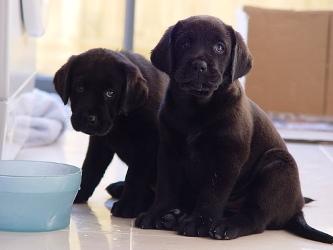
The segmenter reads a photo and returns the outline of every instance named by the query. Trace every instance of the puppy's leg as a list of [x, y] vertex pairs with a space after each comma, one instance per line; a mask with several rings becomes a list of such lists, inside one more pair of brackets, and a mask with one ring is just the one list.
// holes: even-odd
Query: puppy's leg
[[141, 156], [140, 158], [133, 161], [137, 164], [133, 165], [130, 165], [127, 172], [123, 189], [119, 202], [114, 203], [111, 211], [114, 216], [126, 218], [134, 218], [139, 214], [148, 210], [152, 203], [154, 198], [154, 193], [151, 186], [152, 182], [152, 179], [156, 178], [155, 170], [156, 166], [155, 159]]
[[197, 199], [195, 207], [192, 213], [179, 222], [178, 233], [187, 236], [208, 236], [209, 230], [212, 224], [222, 218], [224, 209], [227, 201], [239, 175], [241, 167], [247, 158], [248, 150], [245, 143], [238, 143], [242, 141], [234, 137], [228, 137], [218, 138], [215, 135], [211, 136], [205, 136], [197, 143], [192, 145], [194, 158], [191, 162], [196, 162], [195, 166], [191, 166], [194, 168], [199, 168], [204, 171], [202, 175], [206, 173], [206, 177], [202, 182], [202, 186]]
[[210, 236], [215, 239], [233, 239], [241, 236], [258, 233], [262, 232], [266, 227], [277, 229], [282, 228], [285, 224], [293, 215], [301, 210], [304, 203], [300, 188], [297, 166], [291, 155], [286, 151], [277, 149], [273, 149], [266, 152], [259, 164], [262, 164], [261, 171], [256, 178], [252, 186], [250, 195], [243, 208], [241, 213], [229, 218], [221, 220], [214, 224], [210, 231]]
[[103, 176], [115, 153], [111, 150], [106, 136], [98, 137], [100, 136], [90, 136], [89, 140], [89, 144], [85, 160], [84, 161], [82, 169], [82, 175], [81, 188], [78, 193], [75, 199], [74, 203], [85, 203], [89, 198], [92, 194]]
[[180, 235], [189, 236], [196, 236], [203, 237], [208, 236], [211, 226], [217, 221], [222, 218], [225, 205], [227, 200], [236, 181], [237, 177], [237, 173], [232, 171], [228, 172], [224, 172], [220, 177], [220, 174], [214, 174], [207, 183], [205, 187], [203, 187], [198, 196], [195, 208], [191, 214], [182, 218], [178, 223], [179, 225], [177, 230]]
[[136, 227], [144, 229], [156, 228], [161, 229], [171, 229], [176, 221], [170, 221], [163, 216], [169, 211], [178, 208], [180, 203], [181, 185], [183, 180], [184, 162], [184, 156], [182, 155], [181, 144], [178, 137], [162, 129], [161, 136], [161, 140], [159, 148], [157, 163], [157, 183], [155, 199], [152, 206], [147, 213], [142, 214], [136, 219], [135, 223]]

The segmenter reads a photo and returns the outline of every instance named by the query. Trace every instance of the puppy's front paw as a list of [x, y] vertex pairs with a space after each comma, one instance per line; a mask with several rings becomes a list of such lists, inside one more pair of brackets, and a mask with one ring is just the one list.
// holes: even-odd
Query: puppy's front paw
[[157, 228], [156, 225], [160, 217], [159, 215], [152, 212], [146, 212], [148, 213], [143, 213], [138, 216], [135, 221], [135, 227], [137, 227], [143, 229], [153, 229]]
[[145, 213], [139, 215], [135, 222], [135, 226], [144, 229], [155, 229], [174, 230], [177, 226], [179, 221], [183, 214], [180, 209], [173, 209], [166, 212], [150, 212], [152, 211]]
[[159, 229], [171, 230], [175, 230], [178, 228], [179, 222], [187, 215], [184, 213], [179, 209], [171, 209], [173, 210], [169, 210], [168, 212], [161, 216], [161, 217], [156, 223], [156, 228]]
[[79, 191], [75, 198], [74, 203], [75, 204], [82, 204], [87, 203], [87, 202], [89, 198], [89, 195], [88, 197], [83, 193]]
[[112, 215], [117, 216], [115, 217], [129, 218], [133, 218], [137, 217], [140, 213], [145, 212], [148, 208], [150, 204], [151, 203], [144, 202], [140, 202], [132, 200], [133, 201], [127, 201], [123, 199], [121, 199], [113, 204], [111, 211]]
[[214, 239], [221, 240], [229, 240], [234, 239], [240, 236], [239, 233], [240, 229], [238, 226], [228, 223], [228, 221], [226, 220], [222, 220], [222, 221], [218, 223], [215, 225], [213, 225], [209, 231], [209, 236]]
[[208, 236], [209, 230], [211, 227], [213, 220], [212, 218], [204, 216], [200, 214], [191, 214], [193, 215], [186, 216], [182, 219], [179, 221], [178, 234], [186, 236], [195, 237], [195, 236], [200, 237], [204, 237]]

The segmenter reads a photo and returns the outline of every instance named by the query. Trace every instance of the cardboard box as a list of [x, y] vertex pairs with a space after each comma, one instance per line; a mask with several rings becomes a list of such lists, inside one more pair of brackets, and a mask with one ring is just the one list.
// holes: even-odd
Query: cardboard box
[[305, 11], [272, 10], [250, 7], [245, 7], [244, 10], [248, 16], [248, 45], [254, 58], [254, 65], [252, 70], [248, 76], [246, 82], [246, 91], [250, 98], [251, 98], [267, 111], [300, 113], [303, 114], [312, 114], [316, 115], [333, 114], [333, 39], [330, 37], [333, 36], [333, 13], [326, 11]]

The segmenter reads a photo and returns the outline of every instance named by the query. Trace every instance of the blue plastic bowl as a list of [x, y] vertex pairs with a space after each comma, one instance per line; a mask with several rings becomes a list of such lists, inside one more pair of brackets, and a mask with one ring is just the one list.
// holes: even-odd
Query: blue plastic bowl
[[69, 224], [72, 205], [79, 188], [81, 180], [81, 170], [76, 167], [68, 165], [49, 162], [25, 161], [0, 161], [0, 230], [5, 231], [23, 231], [27, 232], [50, 231], [66, 228]]

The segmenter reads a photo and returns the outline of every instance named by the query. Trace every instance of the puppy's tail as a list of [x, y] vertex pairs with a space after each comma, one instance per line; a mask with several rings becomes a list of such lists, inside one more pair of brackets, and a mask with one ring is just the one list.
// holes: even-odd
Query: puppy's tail
[[304, 212], [299, 212], [301, 213], [296, 214], [287, 224], [285, 228], [288, 231], [294, 234], [304, 238], [320, 242], [325, 243], [333, 244], [333, 236], [330, 235], [315, 229], [309, 226], [305, 220], [303, 213]]
[[304, 197], [304, 203], [307, 204], [313, 202], [314, 200], [310, 198], [306, 197]]

